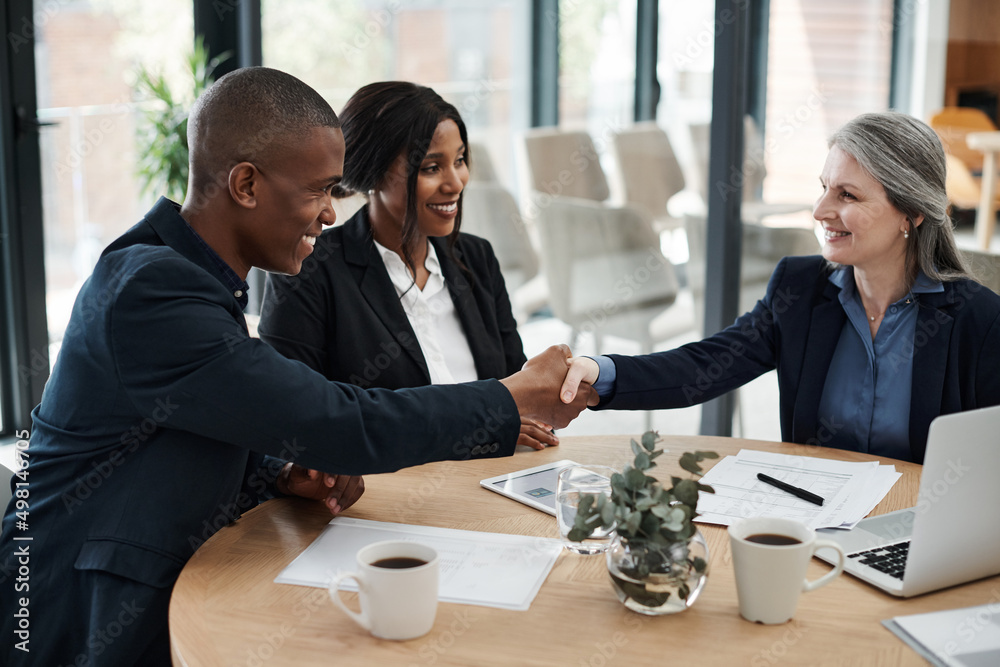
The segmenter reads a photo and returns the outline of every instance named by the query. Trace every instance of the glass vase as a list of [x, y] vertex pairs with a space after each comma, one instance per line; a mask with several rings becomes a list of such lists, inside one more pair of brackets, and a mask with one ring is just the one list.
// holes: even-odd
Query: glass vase
[[660, 546], [643, 541], [633, 543], [623, 539], [616, 534], [606, 554], [607, 565], [612, 584], [618, 598], [629, 610], [648, 615], [661, 615], [681, 612], [693, 605], [707, 581], [709, 556], [707, 545], [700, 531], [696, 531], [689, 541]]

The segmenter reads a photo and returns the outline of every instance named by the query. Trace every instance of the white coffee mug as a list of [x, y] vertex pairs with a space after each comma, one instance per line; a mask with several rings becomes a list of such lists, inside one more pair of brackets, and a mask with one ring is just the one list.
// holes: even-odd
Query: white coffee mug
[[[843, 571], [845, 555], [841, 546], [831, 540], [817, 539], [815, 531], [798, 521], [782, 518], [759, 517], [740, 520], [728, 528], [735, 575], [740, 614], [747, 620], [767, 624], [779, 624], [789, 621], [794, 615], [801, 592], [814, 590], [829, 583]], [[833, 570], [813, 582], [805, 579], [808, 565], [814, 553], [821, 547], [833, 548], [839, 555], [838, 563]]]
[[[429, 632], [434, 623], [438, 600], [438, 580], [439, 566], [437, 552], [429, 546], [407, 541], [383, 541], [371, 544], [359, 550], [356, 557], [358, 572], [338, 573], [329, 584], [329, 593], [334, 603], [352, 619], [376, 637], [394, 640], [404, 640], [419, 637]], [[340, 581], [351, 577], [358, 582], [361, 614], [354, 612], [345, 605], [338, 592]]]

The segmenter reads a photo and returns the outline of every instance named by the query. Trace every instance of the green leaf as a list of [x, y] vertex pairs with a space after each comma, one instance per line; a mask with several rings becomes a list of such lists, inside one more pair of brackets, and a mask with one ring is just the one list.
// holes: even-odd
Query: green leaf
[[685, 514], [678, 508], [673, 506], [669, 511], [663, 521], [664, 528], [673, 532], [680, 532], [684, 529]]
[[649, 469], [653, 465], [648, 454], [644, 452], [639, 452], [641, 453], [636, 454], [634, 461], [634, 467], [639, 470], [645, 470]]
[[670, 512], [670, 508], [669, 504], [663, 503], [659, 503], [650, 508], [650, 512], [657, 517], [661, 519], [666, 519]]
[[636, 509], [640, 511], [648, 510], [652, 508], [657, 505], [657, 501], [650, 497], [643, 497], [638, 500], [635, 505]]
[[713, 487], [709, 485], [698, 483], [697, 487], [699, 491], [703, 491], [707, 493], [716, 493]]
[[695, 557], [692, 561], [692, 565], [697, 572], [701, 573], [705, 572], [708, 564], [707, 561], [699, 557]]
[[654, 450], [659, 437], [658, 433], [654, 431], [646, 431], [641, 437], [642, 444], [645, 449], [650, 452]]
[[626, 520], [626, 528], [629, 534], [635, 534], [639, 529], [642, 517], [642, 513], [637, 511], [631, 511]]
[[591, 534], [591, 531], [587, 531], [574, 527], [568, 532], [567, 537], [570, 541], [581, 542], [588, 538]]
[[687, 505], [696, 506], [698, 501], [698, 484], [693, 480], [682, 480], [674, 486], [673, 493], [676, 498], [681, 502]]
[[685, 470], [694, 474], [701, 474], [702, 469], [698, 464], [695, 455], [690, 452], [684, 452], [679, 460], [679, 465]]
[[617, 472], [612, 475], [610, 482], [613, 497], [618, 497], [624, 495], [626, 485], [624, 476], [620, 473]]
[[627, 489], [634, 491], [644, 487], [646, 482], [646, 477], [641, 470], [632, 467], [628, 467], [625, 473], [625, 485]]
[[608, 527], [614, 523], [615, 519], [615, 513], [616, 505], [613, 503], [607, 503], [601, 508], [600, 515], [603, 526]]
[[630, 439], [630, 444], [633, 454], [637, 456], [644, 451], [638, 442], [634, 439]]
[[698, 451], [694, 454], [699, 462], [706, 459], [716, 459], [720, 456], [716, 452], [712, 451]]

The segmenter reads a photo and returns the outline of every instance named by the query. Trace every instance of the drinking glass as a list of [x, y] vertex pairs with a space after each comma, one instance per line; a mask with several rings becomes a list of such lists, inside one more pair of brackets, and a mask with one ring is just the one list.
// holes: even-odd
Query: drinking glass
[[559, 535], [567, 549], [582, 554], [595, 554], [604, 552], [610, 546], [613, 530], [597, 527], [591, 537], [582, 542], [569, 541], [568, 534], [573, 527], [581, 494], [604, 495], [610, 499], [611, 493], [610, 478], [616, 471], [608, 466], [594, 465], [575, 465], [564, 469], [558, 475], [556, 495], [556, 513]]

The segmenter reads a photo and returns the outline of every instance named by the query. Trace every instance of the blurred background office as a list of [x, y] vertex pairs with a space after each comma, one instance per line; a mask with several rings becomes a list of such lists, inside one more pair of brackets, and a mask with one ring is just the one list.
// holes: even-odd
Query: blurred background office
[[[151, 133], [168, 131], [173, 108], [185, 109], [193, 93], [189, 57], [200, 34], [211, 57], [228, 52], [217, 72], [252, 63], [289, 71], [314, 87], [338, 110], [356, 89], [369, 82], [399, 78], [431, 86], [461, 111], [469, 129], [473, 167], [463, 227], [491, 239], [502, 262], [528, 356], [555, 342], [570, 341], [577, 352], [637, 352], [683, 344], [758, 298], [778, 257], [820, 251], [810, 212], [831, 131], [858, 113], [895, 108], [936, 124], [951, 152], [949, 183], [961, 242], [973, 252], [984, 279], [996, 278], [997, 241], [977, 243], [972, 224], [983, 197], [983, 151], [967, 148], [966, 132], [996, 130], [1000, 82], [1000, 0], [743, 0], [733, 1], [647, 0], [299, 0], [158, 0], [6, 0], [3, 12], [3, 132], [0, 136], [4, 305], [0, 318], [0, 437], [24, 428], [57, 353], [76, 294], [105, 246], [139, 219], [163, 189], [145, 186], [137, 167], [147, 161], [170, 163], [170, 143], [151, 149]], [[697, 408], [650, 415], [587, 413], [566, 432], [637, 433], [649, 423], [666, 433], [736, 432], [746, 437], [779, 440], [775, 381], [767, 375], [736, 395], [713, 422]], [[736, 226], [715, 223], [734, 197], [741, 203]], [[719, 119], [736, 109], [741, 130], [737, 145]], [[138, 78], [143, 69], [164, 84], [156, 96]], [[719, 242], [740, 259], [717, 268]], [[718, 63], [720, 40], [725, 41], [729, 60]], [[712, 139], [722, 137], [728, 148], [713, 150]], [[160, 115], [161, 126], [150, 126], [148, 115]]]

